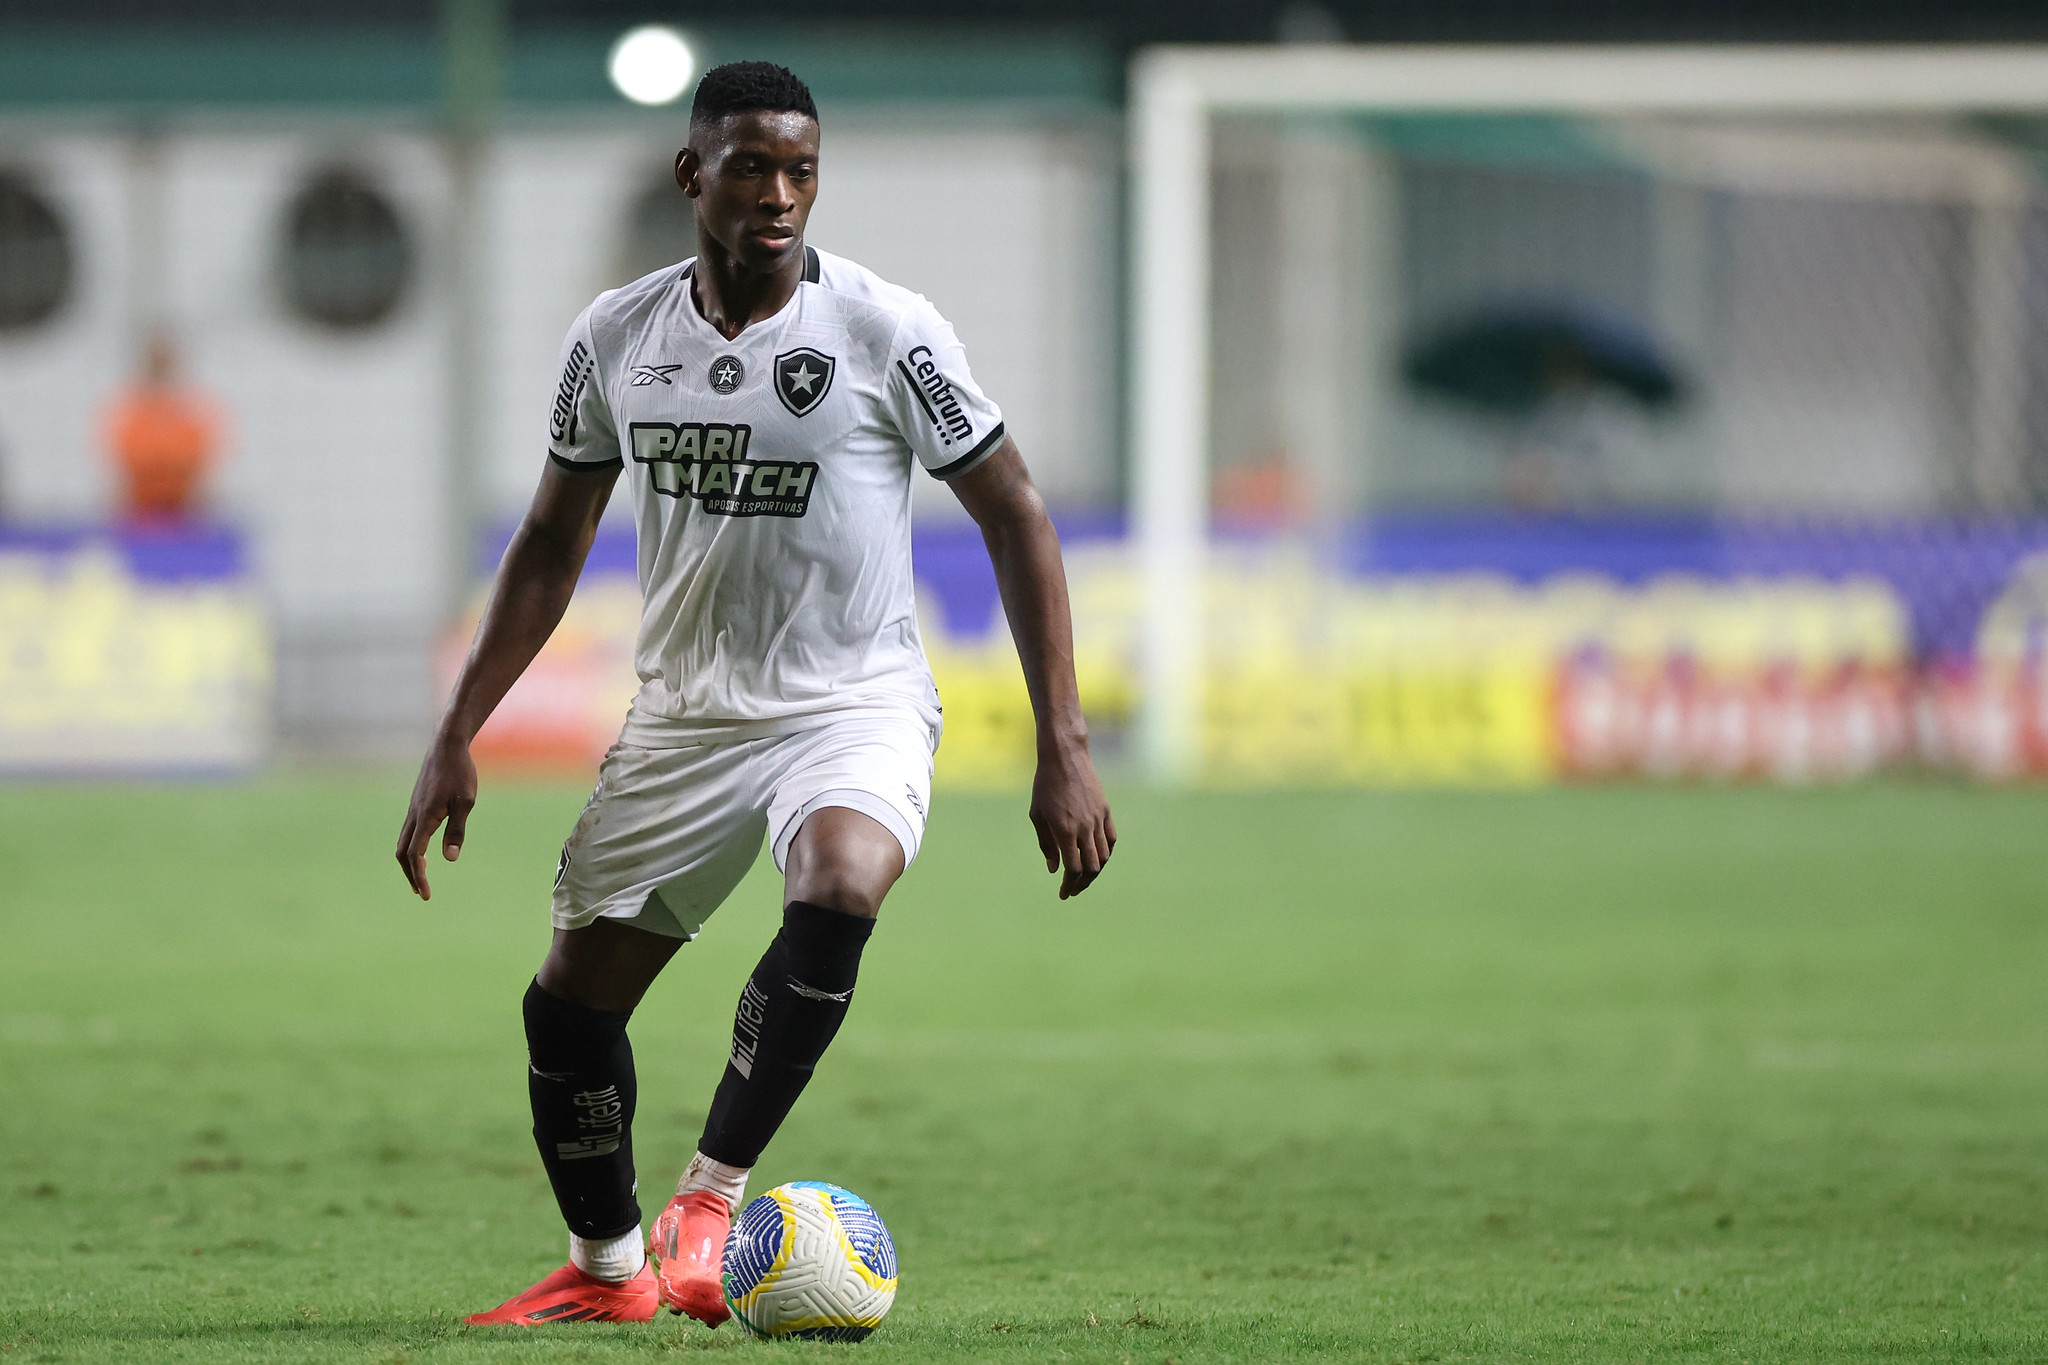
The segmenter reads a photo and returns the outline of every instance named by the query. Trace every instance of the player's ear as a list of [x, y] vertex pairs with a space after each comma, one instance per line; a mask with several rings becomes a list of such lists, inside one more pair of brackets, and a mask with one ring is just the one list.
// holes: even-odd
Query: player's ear
[[701, 195], [701, 187], [699, 183], [702, 161], [694, 149], [686, 146], [677, 153], [675, 161], [675, 179], [684, 193], [693, 199]]

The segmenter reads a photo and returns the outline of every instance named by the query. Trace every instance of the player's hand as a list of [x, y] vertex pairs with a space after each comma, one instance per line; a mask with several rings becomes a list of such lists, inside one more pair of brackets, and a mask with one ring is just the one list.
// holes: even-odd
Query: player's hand
[[446, 821], [442, 855], [450, 862], [457, 860], [466, 833], [466, 817], [475, 804], [478, 787], [477, 772], [465, 743], [437, 738], [424, 759], [397, 845], [396, 856], [402, 871], [415, 893], [423, 900], [432, 898], [426, 871], [426, 853], [437, 829]]
[[1049, 872], [1058, 872], [1064, 862], [1065, 872], [1058, 894], [1062, 900], [1079, 894], [1094, 881], [1108, 861], [1116, 843], [1114, 823], [1103, 788], [1084, 749], [1060, 758], [1041, 757], [1034, 782], [1030, 814]]

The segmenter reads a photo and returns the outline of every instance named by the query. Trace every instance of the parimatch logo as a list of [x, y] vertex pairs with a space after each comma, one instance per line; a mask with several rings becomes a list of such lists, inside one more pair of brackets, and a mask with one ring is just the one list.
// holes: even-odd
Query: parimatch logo
[[803, 517], [820, 467], [813, 461], [754, 460], [748, 454], [752, 428], [745, 424], [697, 423], [633, 423], [629, 432], [634, 461], [646, 465], [654, 491], [668, 496], [695, 498], [705, 511], [719, 515]]

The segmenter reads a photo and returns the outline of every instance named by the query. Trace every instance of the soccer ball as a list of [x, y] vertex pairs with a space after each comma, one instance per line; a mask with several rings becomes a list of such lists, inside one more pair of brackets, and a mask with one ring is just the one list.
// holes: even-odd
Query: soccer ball
[[880, 1216], [862, 1199], [844, 1188], [818, 1181], [798, 1181], [776, 1187], [748, 1202], [736, 1220], [723, 1250], [723, 1295], [736, 1321], [753, 1337], [859, 1341], [877, 1327], [892, 1305], [898, 1283], [894, 1246]]

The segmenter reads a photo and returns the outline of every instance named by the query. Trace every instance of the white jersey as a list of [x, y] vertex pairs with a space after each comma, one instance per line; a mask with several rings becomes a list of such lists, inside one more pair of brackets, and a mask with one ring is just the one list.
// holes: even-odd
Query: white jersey
[[634, 503], [643, 609], [636, 654], [640, 688], [623, 735], [631, 744], [660, 747], [797, 732], [846, 714], [916, 714], [936, 726], [938, 702], [916, 623], [909, 535], [912, 460], [942, 480], [966, 473], [994, 452], [1004, 435], [1001, 415], [974, 383], [955, 332], [927, 300], [843, 259], [806, 248], [803, 279], [783, 310], [727, 341], [701, 316], [691, 296], [692, 260], [601, 295], [577, 318], [564, 343], [562, 375], [550, 419], [552, 460], [579, 470], [623, 465]]

